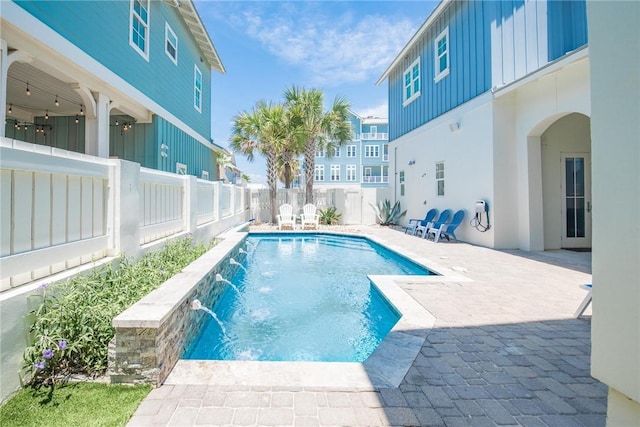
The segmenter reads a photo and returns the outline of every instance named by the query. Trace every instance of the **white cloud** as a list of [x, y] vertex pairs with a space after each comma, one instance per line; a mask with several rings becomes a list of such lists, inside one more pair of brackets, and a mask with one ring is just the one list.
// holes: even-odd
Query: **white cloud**
[[370, 107], [363, 109], [354, 109], [354, 113], [355, 112], [362, 117], [367, 117], [371, 116], [373, 117], [388, 118], [388, 104], [386, 101], [377, 106]]
[[303, 68], [309, 75], [314, 84], [327, 85], [334, 83], [358, 83], [377, 78], [391, 62], [395, 56], [402, 48], [415, 29], [415, 23], [407, 18], [392, 18], [379, 15], [362, 15], [355, 18], [351, 12], [343, 12], [338, 15], [329, 16], [314, 3], [278, 3], [278, 7], [274, 9], [274, 3], [269, 2], [270, 8], [256, 8], [232, 15], [229, 20], [236, 28], [243, 29], [252, 38], [256, 40], [269, 52], [289, 64]]

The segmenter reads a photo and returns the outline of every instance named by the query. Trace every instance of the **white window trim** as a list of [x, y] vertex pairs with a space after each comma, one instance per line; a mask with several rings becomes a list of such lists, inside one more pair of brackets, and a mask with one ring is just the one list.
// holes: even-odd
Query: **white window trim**
[[133, 26], [132, 22], [134, 16], [138, 17], [134, 10], [134, 4], [135, 0], [130, 0], [129, 32], [129, 45], [137, 52], [148, 62], [149, 60], [149, 50], [150, 28], [150, 0], [138, 0], [142, 3], [146, 3], [147, 18], [147, 22], [144, 24], [146, 29], [145, 34], [145, 48], [143, 52], [139, 47], [133, 40]]
[[[178, 38], [175, 33], [170, 26], [168, 22], [165, 22], [165, 52], [171, 61], [176, 65], [178, 64]], [[167, 49], [167, 44], [170, 43], [174, 47], [175, 51], [175, 58], [171, 56], [171, 55]], [[168, 35], [170, 34], [172, 35], [176, 42], [175, 47], [170, 41]]]
[[[357, 146], [355, 145], [348, 145], [347, 148], [347, 158], [356, 158], [357, 156]], [[351, 154], [350, 152], [351, 149]]]
[[324, 158], [325, 156], [325, 152], [324, 148], [323, 148], [316, 150], [315, 157], [318, 158]]
[[[445, 181], [445, 162], [443, 161], [438, 161], [440, 162], [436, 162], [436, 197], [442, 197], [446, 194], [446, 190], [444, 188], [443, 190], [443, 194], [438, 194], [438, 184], [441, 180], [442, 181], [444, 185]], [[442, 176], [440, 179], [438, 176], [438, 165], [442, 164]]]
[[340, 158], [341, 156], [341, 147], [334, 147], [333, 150], [333, 157], [336, 158]]
[[[380, 154], [379, 145], [365, 145], [365, 158], [379, 158]], [[372, 151], [374, 155], [369, 155], [368, 151]]]
[[[314, 169], [314, 181], [322, 181], [322, 183], [325, 179], [324, 169], [324, 165], [316, 165]], [[321, 179], [320, 176], [320, 171], [321, 173]]]
[[[342, 180], [341, 179], [341, 170], [340, 165], [331, 165], [330, 168], [330, 181], [334, 182]], [[334, 171], [337, 171], [337, 176], [334, 177]]]
[[[403, 98], [403, 107], [407, 106], [421, 95], [422, 85], [423, 87], [422, 78], [422, 67], [419, 67], [419, 73], [418, 78], [420, 82], [420, 90], [416, 92], [412, 92], [412, 96], [406, 99], [406, 88], [404, 78], [405, 74], [408, 72], [412, 73], [413, 68], [416, 64], [420, 65], [420, 55], [403, 71], [401, 78]], [[412, 91], [414, 82], [412, 77], [411, 83]]]
[[[434, 42], [434, 57], [435, 75], [434, 82], [437, 82], [448, 75], [449, 75], [450, 63], [450, 45], [449, 30], [448, 25], [436, 38]], [[447, 42], [445, 53], [446, 51], [446, 68], [440, 72], [439, 68], [440, 58], [438, 54], [438, 42], [446, 36], [446, 44]]]
[[187, 175], [187, 166], [188, 165], [177, 162], [176, 163], [176, 174], [183, 175]]
[[346, 165], [346, 180], [349, 182], [353, 182], [357, 181], [357, 166], [354, 164], [348, 164], [350, 165]]
[[201, 179], [205, 180], [209, 180], [209, 175], [208, 171], [201, 171]]
[[[194, 64], [194, 84], [193, 82], [194, 88], [194, 107], [198, 112], [202, 112], [202, 105], [203, 101], [202, 96], [202, 88], [198, 89], [196, 84], [198, 74], [200, 77], [200, 81], [201, 87], [203, 84], [203, 80], [202, 73], [196, 64], [195, 66]], [[200, 106], [196, 104], [196, 93], [199, 92], [200, 94], [199, 98], [200, 102]]]
[[370, 126], [370, 128], [369, 132], [370, 136], [375, 137], [377, 134], [377, 126]]

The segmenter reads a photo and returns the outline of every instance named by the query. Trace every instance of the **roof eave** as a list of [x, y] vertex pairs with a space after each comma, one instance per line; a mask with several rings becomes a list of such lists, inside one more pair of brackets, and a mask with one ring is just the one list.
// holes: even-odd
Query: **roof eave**
[[226, 70], [210, 37], [193, 3], [193, 0], [164, 0], [169, 4], [177, 9], [183, 18], [194, 39], [203, 53], [207, 62], [211, 68], [225, 75]]
[[396, 57], [379, 78], [376, 82], [376, 86], [381, 84], [386, 79], [387, 79], [391, 72], [402, 60], [409, 51], [417, 42], [429, 28], [431, 25], [442, 12], [453, 0], [441, 0], [437, 7], [430, 14], [422, 25]]

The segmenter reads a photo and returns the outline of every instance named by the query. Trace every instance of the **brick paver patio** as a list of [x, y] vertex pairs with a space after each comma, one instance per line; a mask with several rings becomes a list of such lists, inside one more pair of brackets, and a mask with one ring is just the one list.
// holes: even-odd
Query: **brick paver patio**
[[586, 293], [578, 285], [590, 282], [590, 254], [565, 251], [530, 253], [519, 251], [497, 251], [461, 243], [433, 243], [384, 227], [356, 227], [360, 234], [374, 234], [392, 246], [407, 248], [418, 258], [445, 266], [472, 280], [468, 281], [401, 285], [410, 295], [436, 317], [436, 324], [428, 333], [421, 351], [398, 388], [364, 389], [332, 389], [308, 387], [165, 385], [152, 391], [129, 422], [129, 426], [259, 425], [276, 426], [415, 426], [479, 426], [510, 425], [539, 426], [605, 426], [607, 387], [590, 376], [590, 316], [573, 320], [572, 315]]

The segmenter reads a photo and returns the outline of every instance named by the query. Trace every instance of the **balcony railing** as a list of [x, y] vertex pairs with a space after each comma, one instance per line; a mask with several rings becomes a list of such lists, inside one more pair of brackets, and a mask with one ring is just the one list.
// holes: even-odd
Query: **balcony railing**
[[389, 176], [364, 176], [362, 180], [363, 183], [387, 183], [389, 182], [388, 177]]
[[379, 133], [362, 133], [361, 135], [361, 139], [364, 140], [388, 140], [388, 133], [381, 133], [377, 132]]

